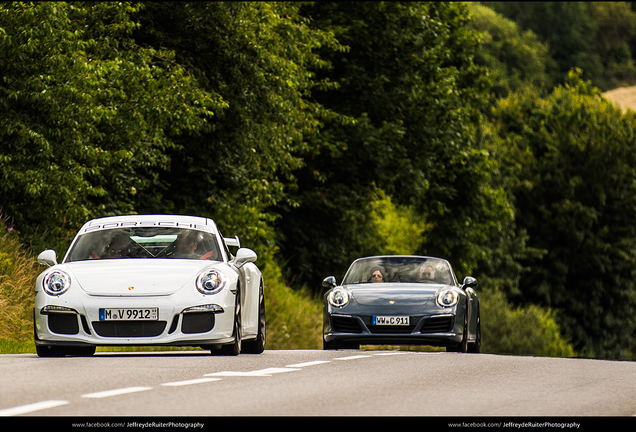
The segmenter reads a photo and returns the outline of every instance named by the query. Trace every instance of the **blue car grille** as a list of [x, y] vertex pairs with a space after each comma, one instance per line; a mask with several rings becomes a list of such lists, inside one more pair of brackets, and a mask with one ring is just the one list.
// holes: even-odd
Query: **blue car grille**
[[427, 319], [424, 323], [420, 331], [422, 333], [436, 333], [447, 332], [451, 330], [454, 324], [454, 316], [441, 316], [439, 317], [432, 317]]
[[362, 329], [357, 318], [335, 316], [331, 316], [331, 324], [333, 331], [347, 333], [362, 333]]
[[415, 325], [403, 326], [387, 326], [373, 325], [369, 327], [370, 332], [376, 334], [410, 334], [414, 329]]
[[[358, 318], [353, 317], [335, 316], [331, 316], [331, 326], [333, 331], [345, 333], [362, 333], [365, 325], [372, 334], [409, 334], [413, 332], [422, 316], [411, 316], [411, 325], [407, 326], [389, 326], [371, 325], [371, 317], [361, 317], [365, 323], [363, 326]], [[427, 318], [426, 317], [419, 333], [442, 333], [451, 331], [454, 324], [454, 316], [436, 316]]]

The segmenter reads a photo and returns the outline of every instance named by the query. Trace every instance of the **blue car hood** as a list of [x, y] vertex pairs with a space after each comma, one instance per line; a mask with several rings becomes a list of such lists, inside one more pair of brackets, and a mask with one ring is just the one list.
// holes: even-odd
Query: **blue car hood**
[[351, 294], [354, 301], [360, 305], [369, 306], [385, 306], [388, 302], [393, 301], [395, 306], [421, 306], [435, 300], [437, 293], [442, 289], [453, 287], [442, 284], [424, 284], [394, 283], [372, 284], [364, 284], [346, 285], [345, 287]]

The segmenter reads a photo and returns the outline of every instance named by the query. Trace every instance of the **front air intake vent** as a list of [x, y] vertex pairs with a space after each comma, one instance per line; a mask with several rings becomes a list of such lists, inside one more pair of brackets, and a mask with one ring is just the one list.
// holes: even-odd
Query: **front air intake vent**
[[454, 324], [454, 316], [439, 316], [435, 317], [428, 318], [422, 326], [421, 333], [440, 333], [452, 331], [451, 330]]
[[98, 321], [93, 321], [92, 325], [95, 331], [99, 336], [106, 337], [155, 337], [162, 334], [167, 324], [167, 321], [114, 321], [110, 322]]
[[194, 312], [192, 313], [183, 313], [182, 332], [186, 334], [199, 333], [203, 333], [211, 331], [215, 324], [215, 312]]
[[350, 317], [332, 316], [331, 319], [331, 323], [333, 331], [337, 332], [348, 333], [362, 333], [362, 329], [358, 320]]
[[48, 326], [50, 331], [58, 334], [73, 335], [79, 333], [79, 324], [77, 315], [73, 313], [48, 313]]

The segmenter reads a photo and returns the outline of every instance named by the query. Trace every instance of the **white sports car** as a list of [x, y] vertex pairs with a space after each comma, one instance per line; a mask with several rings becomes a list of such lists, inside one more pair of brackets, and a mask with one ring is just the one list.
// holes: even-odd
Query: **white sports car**
[[[102, 218], [87, 222], [78, 232], [62, 262], [58, 265], [55, 250], [46, 250], [39, 255], [38, 261], [50, 267], [37, 277], [35, 289], [34, 332], [37, 355], [42, 356], [93, 355], [97, 346], [199, 346], [214, 353], [236, 355], [241, 352], [260, 353], [264, 350], [266, 327], [262, 273], [254, 263], [257, 258], [255, 251], [241, 247], [238, 238], [223, 238], [213, 220], [204, 217], [164, 215], [130, 215]], [[239, 247], [234, 257], [228, 246]]]

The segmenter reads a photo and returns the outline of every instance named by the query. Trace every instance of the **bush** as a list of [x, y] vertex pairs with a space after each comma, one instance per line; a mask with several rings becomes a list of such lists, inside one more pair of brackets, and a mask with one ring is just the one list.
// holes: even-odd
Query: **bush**
[[0, 340], [10, 340], [16, 342], [29, 341], [32, 337], [32, 313], [34, 301], [33, 289], [35, 280], [39, 271], [39, 267], [35, 258], [30, 256], [25, 253], [19, 241], [11, 227], [7, 227], [4, 220], [0, 220]]
[[480, 292], [481, 317], [482, 329], [482, 352], [487, 353], [559, 357], [574, 357], [575, 353], [572, 347], [560, 334], [554, 311], [533, 305], [523, 308], [515, 308], [509, 304], [504, 294], [496, 288], [490, 288]]
[[307, 288], [299, 289], [292, 289], [284, 283], [281, 268], [275, 263], [269, 262], [262, 266], [265, 287], [266, 315], [267, 320], [266, 349], [322, 349], [322, 303], [320, 298], [311, 294]]

